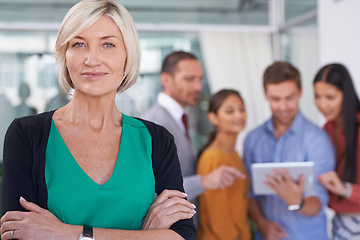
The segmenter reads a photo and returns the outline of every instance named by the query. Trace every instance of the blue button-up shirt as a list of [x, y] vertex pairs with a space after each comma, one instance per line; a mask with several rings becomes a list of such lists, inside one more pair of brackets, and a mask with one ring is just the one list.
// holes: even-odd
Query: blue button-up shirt
[[[251, 163], [268, 162], [277, 162], [310, 161], [314, 162], [314, 170], [315, 178], [313, 191], [305, 193], [304, 196], [317, 196], [320, 200], [323, 206], [320, 211], [316, 216], [304, 216], [295, 211], [289, 211], [286, 202], [276, 195], [255, 196], [251, 188], [251, 197], [255, 197], [258, 201], [263, 214], [266, 219], [277, 223], [285, 229], [289, 237], [285, 239], [298, 240], [307, 240], [311, 239], [322, 240], [327, 240], [327, 221], [324, 208], [328, 203], [328, 192], [317, 180], [317, 176], [322, 173], [334, 170], [335, 164], [335, 157], [333, 145], [327, 133], [322, 129], [316, 126], [309, 121], [299, 112], [287, 132], [277, 139], [274, 136], [274, 127], [272, 119], [270, 119], [247, 135], [244, 144], [244, 159], [248, 171], [251, 177]], [[258, 231], [255, 236], [255, 240], [264, 239]]]

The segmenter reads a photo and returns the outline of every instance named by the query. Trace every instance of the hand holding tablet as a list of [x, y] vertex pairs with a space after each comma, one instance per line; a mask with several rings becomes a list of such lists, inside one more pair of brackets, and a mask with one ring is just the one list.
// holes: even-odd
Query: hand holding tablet
[[[254, 194], [258, 195], [262, 195], [275, 194], [278, 192], [278, 194], [286, 188], [290, 191], [295, 191], [308, 192], [313, 189], [314, 179], [314, 162], [277, 162], [275, 163], [255, 163], [251, 165], [252, 177], [252, 185]], [[292, 183], [296, 183], [295, 185]]]

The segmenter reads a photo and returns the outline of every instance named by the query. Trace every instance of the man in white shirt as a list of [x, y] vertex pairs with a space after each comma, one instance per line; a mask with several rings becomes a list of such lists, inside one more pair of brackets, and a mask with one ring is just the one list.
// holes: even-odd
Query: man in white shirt
[[158, 96], [157, 101], [145, 114], [144, 118], [154, 122], [165, 127], [174, 137], [184, 181], [184, 188], [189, 200], [192, 201], [206, 189], [213, 189], [224, 188], [233, 184], [235, 179], [243, 176], [241, 172], [234, 168], [226, 166], [222, 166], [208, 174], [202, 175], [196, 175], [196, 158], [192, 142], [187, 129], [187, 119], [185, 110], [187, 106], [194, 106], [198, 103], [198, 99], [202, 90], [202, 84], [203, 72], [201, 64], [193, 54], [180, 51], [172, 53], [166, 57], [162, 65], [160, 77], [163, 88], [162, 92]]

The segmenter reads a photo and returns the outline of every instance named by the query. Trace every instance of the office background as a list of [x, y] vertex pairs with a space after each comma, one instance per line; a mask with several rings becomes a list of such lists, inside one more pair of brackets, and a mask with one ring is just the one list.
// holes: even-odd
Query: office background
[[[205, 72], [204, 87], [199, 106], [189, 109], [191, 133], [198, 148], [203, 143], [211, 127], [206, 118], [207, 101], [210, 94], [222, 88], [233, 88], [239, 90], [244, 97], [249, 119], [246, 128], [239, 138], [237, 149], [242, 153], [242, 142], [246, 133], [270, 116], [270, 111], [263, 95], [261, 76], [266, 66], [275, 60], [286, 60], [291, 62], [301, 70], [303, 83], [303, 96], [301, 100], [301, 109], [308, 118], [320, 124], [324, 121], [314, 106], [312, 82], [315, 73], [321, 65], [331, 62], [341, 62], [348, 66], [355, 82], [356, 88], [360, 90], [360, 70], [357, 58], [360, 52], [360, 30], [358, 24], [360, 20], [360, 1], [356, 0], [184, 0], [180, 1], [164, 0], [122, 0], [121, 3], [129, 10], [137, 25], [142, 51], [141, 73], [137, 85], [116, 98], [117, 107], [126, 114], [139, 117], [155, 101], [157, 93], [161, 91], [159, 72], [162, 58], [173, 50], [183, 50], [195, 53], [203, 64]], [[72, 97], [62, 94], [59, 90], [55, 74], [54, 45], [61, 21], [68, 9], [78, 1], [71, 0], [0, 0], [0, 162], [2, 162], [2, 147], [4, 134], [10, 122], [16, 117], [58, 108], [65, 104]]]

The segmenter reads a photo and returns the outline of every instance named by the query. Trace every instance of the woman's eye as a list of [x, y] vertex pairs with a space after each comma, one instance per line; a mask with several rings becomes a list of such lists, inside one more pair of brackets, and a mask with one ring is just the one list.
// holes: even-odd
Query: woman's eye
[[111, 43], [104, 43], [104, 45], [106, 48], [110, 48], [115, 47], [115, 45]]
[[83, 47], [86, 45], [83, 43], [78, 42], [76, 43], [75, 43], [71, 46], [73, 47], [80, 48], [78, 47]]

